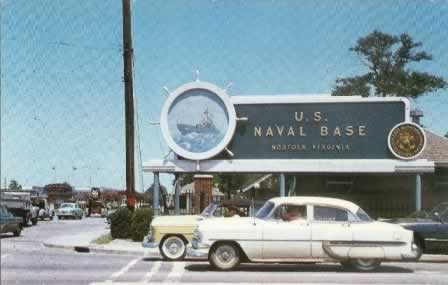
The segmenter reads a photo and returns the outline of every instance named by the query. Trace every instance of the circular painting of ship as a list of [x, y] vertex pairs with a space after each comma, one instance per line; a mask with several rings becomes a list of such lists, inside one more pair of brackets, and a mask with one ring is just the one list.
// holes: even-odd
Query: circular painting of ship
[[235, 112], [230, 100], [223, 90], [211, 84], [203, 82], [194, 82], [182, 86], [174, 91], [167, 100], [162, 111], [161, 122], [162, 131], [167, 142], [173, 151], [182, 157], [195, 160], [206, 159], [211, 157], [219, 153], [226, 147], [233, 135], [235, 124]]
[[224, 103], [213, 93], [208, 90], [202, 89], [193, 89], [176, 98], [168, 112], [168, 125], [171, 136], [178, 145], [190, 152], [199, 153], [205, 152], [211, 150], [223, 140], [229, 124], [229, 120]]

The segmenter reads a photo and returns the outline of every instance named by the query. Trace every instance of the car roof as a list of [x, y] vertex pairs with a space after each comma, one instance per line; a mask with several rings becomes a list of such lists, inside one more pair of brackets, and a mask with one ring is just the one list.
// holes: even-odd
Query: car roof
[[324, 197], [302, 196], [294, 196], [290, 197], [278, 197], [270, 199], [269, 201], [273, 202], [277, 205], [278, 204], [292, 203], [297, 204], [317, 204], [338, 207], [342, 207], [347, 209], [355, 213], [359, 208], [359, 206], [349, 201], [341, 199]]

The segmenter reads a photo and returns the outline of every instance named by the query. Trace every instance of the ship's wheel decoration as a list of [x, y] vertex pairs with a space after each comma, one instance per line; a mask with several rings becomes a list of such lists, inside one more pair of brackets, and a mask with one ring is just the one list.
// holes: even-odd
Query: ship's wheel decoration
[[196, 81], [185, 84], [170, 92], [168, 97], [165, 102], [161, 112], [160, 126], [165, 140], [172, 151], [178, 155], [187, 159], [199, 161], [213, 157], [225, 150], [227, 151], [229, 155], [234, 155], [226, 148], [234, 134], [237, 120], [235, 110], [226, 91], [210, 83], [197, 80]]

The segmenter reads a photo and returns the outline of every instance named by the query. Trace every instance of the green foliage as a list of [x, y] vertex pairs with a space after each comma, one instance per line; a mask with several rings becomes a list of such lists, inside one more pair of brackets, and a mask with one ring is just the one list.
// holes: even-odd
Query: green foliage
[[113, 239], [110, 233], [103, 235], [94, 240], [93, 243], [98, 244], [106, 244], [110, 243]]
[[10, 180], [10, 182], [8, 188], [10, 190], [14, 191], [21, 190], [22, 188], [22, 186], [15, 180]]
[[346, 96], [359, 95], [366, 97], [373, 95], [381, 97], [390, 96], [419, 97], [425, 93], [435, 91], [442, 88], [446, 88], [448, 84], [442, 77], [435, 76], [425, 72], [412, 71], [406, 65], [426, 60], [432, 60], [432, 55], [424, 51], [414, 51], [422, 46], [422, 42], [415, 42], [408, 34], [404, 33], [398, 36], [384, 33], [375, 30], [366, 36], [358, 39], [357, 44], [348, 50], [356, 53], [361, 61], [367, 68], [368, 72], [363, 75], [336, 79], [336, 88], [332, 91], [332, 95], [339, 96]]
[[133, 213], [126, 208], [121, 208], [114, 212], [111, 216], [111, 235], [113, 239], [118, 238], [125, 239], [130, 238], [131, 234], [131, 229], [132, 217]]
[[410, 218], [430, 218], [430, 214], [428, 212], [421, 210], [420, 211], [416, 211], [410, 214], [409, 217]]
[[446, 138], [448, 138], [448, 132], [443, 136]]
[[149, 227], [153, 217], [153, 213], [152, 209], [146, 208], [140, 208], [135, 210], [132, 221], [131, 228], [131, 237], [133, 241], [142, 241], [144, 236], [149, 232]]

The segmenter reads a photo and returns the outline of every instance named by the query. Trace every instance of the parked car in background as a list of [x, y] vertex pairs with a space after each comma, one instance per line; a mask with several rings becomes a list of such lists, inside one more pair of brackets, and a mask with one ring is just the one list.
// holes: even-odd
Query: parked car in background
[[195, 229], [192, 241], [192, 255], [207, 257], [211, 265], [221, 270], [232, 270], [241, 262], [340, 262], [343, 266], [363, 271], [372, 271], [379, 267], [382, 260], [414, 260], [418, 255], [418, 248], [413, 241], [413, 232], [398, 225], [374, 221], [358, 206], [351, 202], [339, 199], [316, 197], [283, 197], [270, 199], [257, 213], [255, 217], [232, 219], [210, 219], [200, 221]]
[[82, 219], [83, 217], [83, 211], [77, 203], [63, 203], [57, 211], [56, 215], [58, 216], [58, 219], [71, 218], [78, 219]]
[[32, 225], [36, 225], [38, 221], [38, 208], [33, 206], [31, 202], [31, 196], [29, 192], [17, 191], [6, 191], [0, 193], [1, 197], [0, 198], [1, 204], [4, 206], [12, 213], [16, 216], [23, 218], [23, 225], [28, 227], [30, 220], [32, 223]]
[[391, 223], [398, 224], [407, 229], [414, 231], [415, 243], [422, 249], [422, 253], [433, 254], [448, 254], [448, 202], [444, 202], [439, 204], [426, 214], [424, 218], [404, 218], [383, 220]]
[[47, 199], [39, 197], [34, 197], [36, 198], [32, 198], [32, 202], [33, 206], [37, 207], [38, 211], [38, 216], [40, 220], [43, 220], [47, 218], [52, 221], [54, 217], [54, 205], [50, 204]]
[[148, 235], [144, 237], [143, 247], [148, 248], [159, 248], [160, 253], [165, 260], [181, 260], [185, 257], [187, 250], [187, 245], [191, 240], [193, 236], [193, 231], [198, 221], [209, 218], [230, 217], [248, 216], [250, 211], [250, 200], [224, 200], [220, 202], [213, 202], [204, 209], [200, 215], [163, 216], [155, 217], [152, 221], [150, 227], [150, 231]]
[[[113, 208], [109, 208], [111, 207], [107, 208], [106, 217], [106, 222], [109, 224], [111, 224], [111, 220], [113, 213], [114, 213], [121, 207]], [[126, 207], [125, 205], [124, 207]]]
[[20, 236], [23, 226], [23, 220], [21, 217], [17, 217], [12, 214], [12, 213], [8, 211], [6, 207], [0, 205], [0, 234], [12, 232], [14, 236]]

